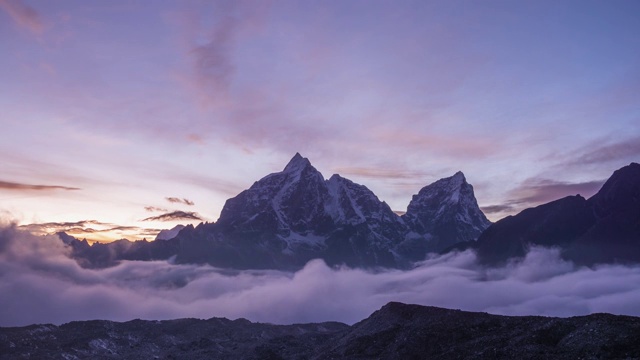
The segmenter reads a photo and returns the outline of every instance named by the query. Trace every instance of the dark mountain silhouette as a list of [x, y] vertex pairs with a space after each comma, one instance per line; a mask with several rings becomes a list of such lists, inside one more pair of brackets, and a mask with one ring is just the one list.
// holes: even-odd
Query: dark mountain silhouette
[[515, 257], [523, 257], [531, 246], [560, 247], [564, 258], [583, 264], [640, 262], [640, 164], [633, 163], [618, 170], [608, 179], [598, 193], [587, 200], [579, 195], [565, 197], [521, 212], [491, 224], [478, 207], [472, 187], [461, 172], [424, 187], [412, 199], [404, 215], [398, 216], [366, 187], [337, 175], [325, 180], [306, 158], [296, 154], [282, 171], [268, 175], [256, 182], [248, 189], [227, 201], [217, 222], [184, 227], [173, 239], [152, 242], [120, 240], [109, 244], [88, 244], [63, 235], [63, 241], [73, 247], [73, 256], [85, 267], [111, 266], [122, 260], [152, 260], [174, 258], [177, 263], [207, 263], [218, 267], [242, 269], [251, 268], [297, 270], [313, 258], [321, 258], [330, 265], [371, 268], [379, 267], [406, 268], [423, 259], [430, 252], [444, 252], [474, 248], [483, 264], [497, 265]]
[[416, 261], [423, 260], [428, 252], [438, 251], [458, 242], [475, 240], [490, 223], [478, 207], [472, 188], [461, 172], [425, 187], [413, 198], [404, 216], [400, 217], [366, 187], [353, 182], [336, 174], [327, 180], [307, 160], [297, 153], [282, 171], [268, 175], [256, 182], [249, 188], [226, 202], [217, 222], [185, 227], [172, 239], [155, 242], [126, 242], [92, 246], [74, 245], [74, 256], [87, 266], [108, 266], [120, 260], [141, 260], [164, 259], [174, 255], [177, 263], [206, 263], [225, 268], [299, 269], [311, 259], [319, 258], [331, 265], [346, 265], [352, 267], [381, 267], [406, 268]]
[[476, 248], [480, 258], [484, 263], [497, 264], [505, 261], [510, 258], [524, 256], [528, 247], [533, 245], [561, 247], [564, 257], [580, 264], [640, 262], [640, 165], [635, 162], [614, 172], [595, 195], [587, 200], [578, 195], [567, 197], [523, 211], [516, 215], [507, 217], [489, 226], [478, 239], [477, 243], [467, 244]]

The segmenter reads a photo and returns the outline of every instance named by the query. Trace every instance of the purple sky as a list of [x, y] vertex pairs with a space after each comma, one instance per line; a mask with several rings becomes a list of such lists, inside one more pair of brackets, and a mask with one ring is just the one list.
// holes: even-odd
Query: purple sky
[[431, 182], [462, 170], [474, 187], [479, 203], [492, 221], [527, 207], [568, 195], [591, 196], [614, 170], [640, 157], [640, 1], [344, 1], [72, 1], [0, 0], [0, 214], [24, 224], [42, 223], [91, 234], [94, 239], [138, 235], [153, 238], [154, 231], [181, 223], [216, 220], [225, 201], [268, 173], [280, 171], [296, 151], [307, 157], [327, 177], [336, 172], [368, 187], [395, 210], [405, 210], [412, 195]]

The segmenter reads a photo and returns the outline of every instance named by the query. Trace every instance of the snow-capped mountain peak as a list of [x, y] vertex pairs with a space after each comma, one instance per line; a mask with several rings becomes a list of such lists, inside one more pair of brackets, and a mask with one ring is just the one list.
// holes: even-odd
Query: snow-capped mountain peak
[[421, 260], [428, 251], [438, 251], [452, 243], [475, 239], [489, 223], [477, 206], [472, 189], [461, 172], [423, 188], [412, 200], [404, 217], [398, 216], [368, 188], [336, 174], [326, 181], [321, 173], [312, 166], [309, 160], [296, 153], [282, 171], [270, 174], [256, 182], [248, 189], [227, 201], [215, 226], [226, 237], [233, 238], [243, 243], [253, 243], [260, 249], [271, 249], [280, 256], [290, 256], [304, 254], [308, 256], [321, 256], [329, 262], [348, 261], [353, 264], [372, 264], [394, 266], [407, 261], [406, 254], [411, 254], [411, 259]]
[[156, 240], [169, 240], [177, 236], [180, 231], [186, 227], [183, 225], [177, 225], [171, 229], [169, 229], [161, 230], [157, 235], [155, 239]]
[[294, 156], [285, 167], [282, 173], [286, 173], [299, 172], [301, 171], [308, 166], [312, 166], [311, 165], [310, 161], [306, 158], [302, 157], [298, 152]]
[[421, 189], [418, 194], [414, 195], [403, 218], [412, 228], [414, 232], [424, 236], [429, 235], [439, 239], [439, 244], [435, 247], [440, 248], [462, 241], [475, 240], [490, 223], [479, 208], [471, 185], [467, 183], [464, 173], [458, 171], [453, 176], [441, 179]]

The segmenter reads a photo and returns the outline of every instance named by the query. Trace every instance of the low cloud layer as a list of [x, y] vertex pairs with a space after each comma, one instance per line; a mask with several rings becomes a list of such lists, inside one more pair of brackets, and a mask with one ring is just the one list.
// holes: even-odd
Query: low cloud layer
[[209, 266], [175, 265], [165, 262], [124, 262], [117, 266], [105, 269], [83, 269], [67, 256], [68, 250], [56, 236], [41, 237], [10, 226], [0, 229], [0, 309], [0, 326], [13, 326], [37, 323], [65, 323], [73, 320], [104, 319], [123, 321], [136, 318], [161, 319], [188, 317], [208, 318], [212, 317], [245, 318], [255, 321], [278, 323], [313, 322], [334, 320], [351, 323], [361, 320], [389, 301], [397, 301], [498, 314], [571, 316], [599, 312], [640, 315], [640, 267], [603, 266], [592, 269], [576, 268], [573, 264], [560, 260], [556, 250], [534, 248], [523, 261], [499, 269], [488, 269], [478, 266], [473, 252], [452, 254], [430, 259], [411, 271], [388, 270], [376, 273], [352, 269], [331, 269], [321, 261], [311, 261], [300, 271], [293, 273], [274, 271], [223, 271]]

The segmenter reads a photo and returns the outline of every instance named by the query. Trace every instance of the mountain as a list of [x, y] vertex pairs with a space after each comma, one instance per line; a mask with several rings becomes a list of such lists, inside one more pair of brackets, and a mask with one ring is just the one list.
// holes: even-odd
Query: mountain
[[475, 240], [490, 223], [478, 207], [472, 188], [461, 172], [425, 187], [413, 198], [404, 216], [398, 216], [368, 188], [336, 174], [327, 179], [306, 159], [297, 152], [282, 171], [270, 174], [255, 182], [250, 188], [227, 200], [217, 222], [172, 229], [170, 235], [159, 234], [158, 239], [169, 238], [161, 244], [141, 242], [108, 244], [106, 249], [88, 249], [81, 245], [74, 254], [85, 262], [95, 258], [101, 266], [107, 266], [120, 259], [137, 260], [159, 260], [174, 255], [176, 263], [207, 263], [218, 267], [243, 269], [250, 268], [294, 270], [302, 268], [310, 259], [320, 258], [330, 265], [371, 268], [378, 267], [407, 268], [417, 261], [423, 260], [428, 252], [438, 251], [458, 242]]
[[423, 238], [429, 238], [427, 251], [438, 251], [452, 246], [458, 243], [476, 240], [480, 235], [491, 223], [480, 209], [477, 203], [472, 186], [468, 184], [463, 172], [458, 172], [451, 177], [441, 179], [421, 189], [418, 194], [414, 195], [405, 213], [402, 218], [412, 232], [408, 237], [415, 237], [419, 241]]
[[268, 175], [256, 182], [248, 189], [227, 201], [216, 223], [182, 230], [177, 238], [181, 240], [181, 250], [175, 261], [183, 263], [205, 262], [222, 267], [298, 269], [311, 259], [321, 258], [330, 265], [346, 265], [352, 267], [409, 267], [412, 263], [424, 259], [428, 251], [435, 251], [460, 241], [474, 240], [489, 223], [478, 207], [471, 188], [461, 172], [424, 188], [413, 199], [404, 218], [398, 216], [368, 188], [336, 174], [327, 180], [308, 160], [297, 153], [282, 171]]
[[598, 263], [629, 262], [640, 262], [640, 165], [635, 162], [614, 172], [595, 195], [587, 200], [579, 195], [567, 197], [523, 211], [516, 215], [507, 217], [491, 225], [484, 231], [475, 244], [480, 259], [485, 263], [494, 264], [506, 261], [510, 258], [523, 256], [528, 248], [533, 245], [561, 247], [564, 257], [577, 263], [589, 265]]
[[168, 240], [173, 238], [186, 226], [182, 225], [177, 225], [171, 229], [169, 229], [161, 230], [156, 236], [155, 240]]
[[254, 323], [244, 319], [232, 320], [221, 318], [154, 321], [135, 320], [123, 323], [97, 320], [73, 322], [59, 326], [51, 325], [33, 325], [25, 327], [0, 328], [0, 359], [30, 358], [45, 359], [119, 359], [123, 358], [204, 359], [469, 359], [635, 359], [640, 358], [640, 318], [602, 314], [565, 318], [530, 316], [503, 316], [391, 302], [384, 306], [366, 319], [351, 326], [334, 322], [315, 324], [278, 325]]

